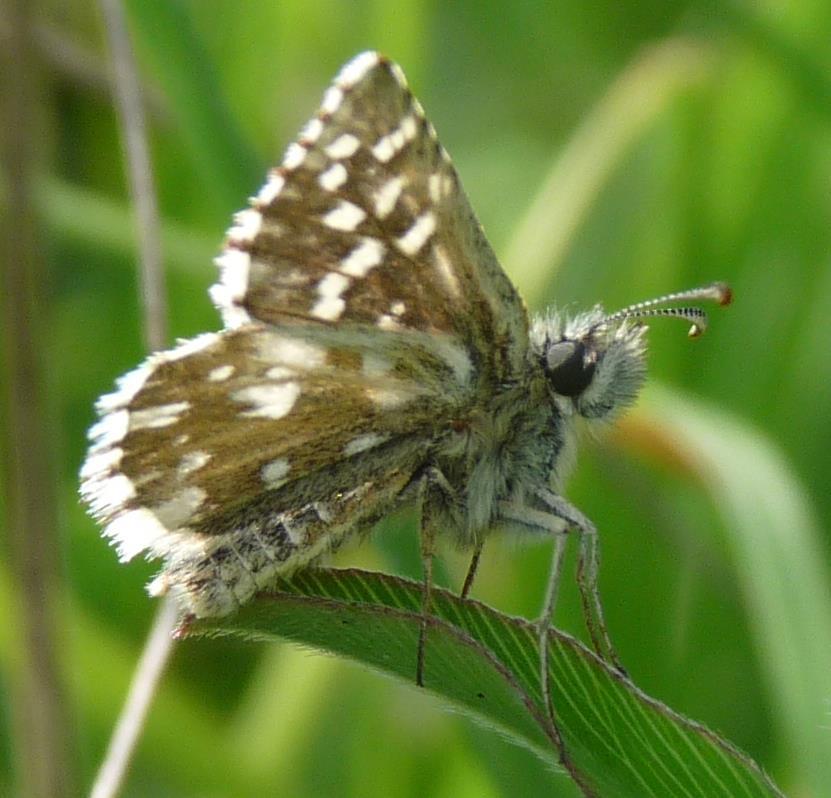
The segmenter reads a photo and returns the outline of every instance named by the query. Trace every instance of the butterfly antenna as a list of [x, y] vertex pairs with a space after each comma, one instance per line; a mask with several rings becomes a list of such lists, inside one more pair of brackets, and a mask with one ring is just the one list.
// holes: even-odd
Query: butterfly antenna
[[732, 300], [732, 290], [725, 282], [716, 282], [708, 285], [685, 291], [668, 294], [657, 298], [630, 305], [603, 318], [598, 324], [621, 321], [625, 319], [638, 319], [654, 317], [682, 318], [692, 323], [688, 335], [692, 337], [697, 337], [704, 333], [707, 327], [708, 318], [705, 311], [697, 307], [661, 307], [670, 303], [697, 300], [711, 300], [722, 306], [728, 306]]

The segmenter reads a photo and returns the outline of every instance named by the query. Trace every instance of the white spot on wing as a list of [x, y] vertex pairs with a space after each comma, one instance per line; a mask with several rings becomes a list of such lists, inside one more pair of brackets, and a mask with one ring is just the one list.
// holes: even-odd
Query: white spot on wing
[[183, 401], [132, 411], [129, 415], [129, 428], [130, 432], [143, 429], [152, 429], [166, 427], [177, 423], [181, 418], [182, 414], [190, 408], [190, 402]]
[[168, 533], [167, 529], [154, 514], [148, 508], [139, 508], [121, 514], [108, 525], [104, 531], [104, 535], [112, 540], [116, 547], [120, 561], [127, 562], [145, 549], [153, 547], [156, 543]]
[[179, 529], [171, 530], [163, 537], [154, 543], [152, 551], [155, 556], [168, 556], [172, 555], [178, 558], [202, 558], [215, 545], [215, 541], [188, 526], [185, 526]]
[[418, 130], [418, 125], [413, 115], [409, 114], [402, 121], [400, 129], [405, 141], [410, 141], [414, 139]]
[[280, 381], [288, 379], [296, 376], [296, 373], [290, 369], [280, 366], [276, 366], [269, 369], [266, 373], [267, 378]]
[[123, 454], [123, 450], [118, 447], [113, 447], [91, 453], [85, 461], [80, 472], [80, 476], [84, 481], [100, 479], [117, 468], [120, 464]]
[[464, 385], [468, 383], [473, 369], [470, 359], [466, 351], [452, 342], [448, 337], [434, 336], [430, 341], [430, 346], [450, 367], [453, 371], [460, 385]]
[[215, 284], [210, 290], [210, 294], [216, 306], [221, 312], [224, 326], [228, 329], [235, 329], [251, 322], [252, 320], [245, 308], [232, 301], [225, 301], [222, 290], [224, 287], [219, 284]]
[[386, 135], [378, 139], [372, 149], [372, 153], [377, 160], [383, 163], [387, 163], [410, 141], [417, 135], [418, 125], [414, 116], [410, 114], [401, 121], [398, 128]]
[[322, 220], [325, 225], [333, 229], [351, 232], [363, 221], [366, 216], [365, 211], [358, 206], [342, 199], [337, 206], [324, 215]]
[[121, 441], [127, 433], [129, 427], [130, 413], [125, 409], [114, 412], [110, 412], [105, 415], [90, 429], [88, 434], [89, 438], [94, 444], [93, 448], [97, 451], [114, 445]]
[[185, 477], [206, 465], [211, 460], [211, 455], [204, 451], [194, 451], [186, 454], [182, 457], [177, 468], [177, 472], [180, 477]]
[[434, 232], [436, 227], [436, 220], [434, 215], [431, 211], [427, 211], [417, 218], [411, 227], [396, 242], [399, 249], [406, 254], [412, 256], [417, 254]]
[[367, 73], [379, 63], [379, 56], [377, 52], [373, 51], [365, 51], [356, 56], [345, 65], [341, 70], [336, 79], [336, 83], [341, 86], [346, 88], [351, 87], [358, 83]]
[[388, 436], [375, 433], [369, 433], [357, 437], [346, 444], [344, 451], [344, 456], [351, 456], [375, 447], [383, 443], [388, 440]]
[[283, 161], [283, 165], [286, 169], [293, 170], [300, 166], [306, 158], [308, 151], [305, 147], [297, 142], [293, 142], [287, 149]]
[[453, 178], [450, 175], [441, 173], [435, 173], [430, 175], [428, 181], [430, 197], [433, 202], [438, 203], [450, 196], [453, 192], [454, 186]]
[[441, 199], [441, 175], [438, 173], [431, 173], [428, 179], [428, 187], [430, 198], [433, 203], [438, 203]]
[[403, 71], [400, 66], [396, 63], [391, 63], [390, 67], [392, 73], [396, 80], [402, 88], [407, 89], [407, 83], [406, 78]]
[[394, 144], [390, 136], [385, 136], [378, 140], [371, 150], [376, 160], [385, 163], [392, 159], [396, 152]]
[[340, 273], [331, 272], [326, 274], [317, 286], [317, 292], [320, 298], [311, 309], [312, 315], [325, 320], [335, 320], [340, 317], [345, 307], [345, 301], [341, 295], [350, 285], [350, 278]]
[[318, 181], [322, 188], [331, 192], [335, 191], [346, 182], [348, 176], [345, 167], [340, 163], [335, 163], [328, 169], [319, 176]]
[[460, 296], [460, 288], [459, 283], [450, 260], [442, 246], [436, 245], [433, 249], [434, 262], [438, 275], [452, 297], [457, 298]]
[[299, 138], [307, 144], [314, 144], [320, 136], [324, 128], [322, 121], [317, 118], [312, 118], [306, 125], [300, 133]]
[[120, 510], [136, 495], [135, 485], [126, 475], [118, 473], [114, 475], [87, 480], [82, 487], [82, 494], [95, 515], [99, 517], [107, 517]]
[[117, 382], [117, 390], [100, 398], [97, 403], [99, 413], [104, 413], [126, 407], [141, 389], [149, 376], [155, 368], [155, 363], [147, 362], [123, 376]]
[[335, 85], [326, 90], [321, 106], [320, 112], [325, 115], [331, 115], [335, 113], [339, 107], [343, 99], [343, 91]]
[[262, 466], [260, 473], [262, 480], [268, 489], [274, 489], [286, 483], [285, 477], [289, 472], [290, 468], [289, 461], [285, 458], [278, 458]]
[[219, 282], [211, 286], [210, 293], [212, 301], [222, 313], [222, 319], [228, 329], [232, 329], [248, 323], [251, 319], [246, 310], [238, 304], [242, 299], [248, 289], [248, 272], [251, 266], [251, 255], [239, 249], [226, 249], [214, 262], [219, 267], [220, 277]]
[[397, 407], [410, 401], [414, 398], [411, 393], [401, 390], [397, 390], [393, 388], [366, 388], [366, 396], [375, 404], [384, 409], [389, 409]]
[[405, 313], [406, 309], [405, 303], [400, 301], [396, 301], [391, 304], [390, 309], [391, 313], [395, 316], [401, 316]]
[[394, 331], [400, 330], [401, 326], [396, 318], [388, 314], [380, 314], [377, 319], [376, 326], [383, 330]]
[[221, 282], [212, 287], [211, 291], [212, 297], [216, 303], [220, 305], [220, 299], [225, 303], [229, 304], [242, 299], [246, 293], [251, 259], [249, 253], [236, 249], [227, 249], [214, 261], [220, 270], [220, 278]]
[[259, 358], [266, 362], [272, 362], [299, 369], [308, 370], [318, 368], [325, 363], [326, 355], [326, 349], [302, 340], [296, 339], [272, 332], [262, 332], [256, 339]]
[[235, 401], [252, 405], [252, 409], [241, 412], [243, 416], [276, 419], [284, 418], [291, 410], [300, 394], [300, 385], [295, 382], [287, 382], [283, 383], [251, 386], [232, 393], [231, 398]]
[[250, 208], [245, 210], [237, 212], [234, 216], [234, 226], [230, 228], [227, 235], [230, 239], [242, 242], [249, 242], [253, 240], [259, 232], [262, 224], [263, 218], [260, 212], [254, 208]]
[[353, 155], [360, 146], [360, 141], [354, 134], [346, 133], [340, 136], [325, 148], [325, 152], [332, 160], [339, 160], [347, 158]]
[[378, 218], [383, 219], [393, 210], [401, 194], [404, 184], [404, 178], [401, 176], [396, 176], [385, 182], [375, 193], [373, 199], [374, 199], [375, 211]]
[[255, 199], [256, 204], [263, 206], [268, 206], [277, 198], [285, 183], [283, 176], [277, 173], [272, 173], [265, 184], [260, 190]]
[[168, 593], [169, 585], [166, 573], [162, 570], [146, 587], [148, 594], [152, 597], [159, 597]]
[[366, 237], [346, 256], [339, 268], [341, 272], [347, 275], [360, 278], [365, 276], [370, 270], [381, 263], [384, 255], [384, 245], [377, 239]]
[[231, 377], [235, 370], [234, 366], [229, 364], [217, 367], [211, 370], [208, 374], [208, 380], [212, 382], [221, 382], [226, 380]]
[[201, 488], [193, 486], [184, 489], [170, 499], [150, 509], [161, 524], [167, 529], [172, 530], [182, 526], [191, 518], [207, 497], [207, 493]]
[[203, 333], [191, 339], [181, 340], [175, 348], [164, 352], [159, 353], [153, 357], [161, 362], [170, 362], [180, 360], [202, 351], [218, 343], [220, 339], [219, 333]]

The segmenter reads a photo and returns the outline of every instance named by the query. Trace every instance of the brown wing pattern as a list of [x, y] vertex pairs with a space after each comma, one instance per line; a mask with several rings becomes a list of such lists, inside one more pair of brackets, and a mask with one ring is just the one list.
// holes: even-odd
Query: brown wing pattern
[[389, 510], [429, 458], [431, 451], [495, 384], [511, 379], [524, 365], [528, 336], [525, 308], [493, 255], [461, 189], [457, 175], [397, 66], [374, 53], [365, 53], [348, 64], [325, 95], [322, 106], [247, 210], [237, 215], [220, 262], [221, 280], [211, 291], [227, 327], [153, 356], [98, 402], [101, 420], [91, 431], [92, 446], [82, 472], [82, 494], [125, 560], [143, 551], [166, 560], [154, 592], [173, 591], [197, 615], [222, 614], [240, 603], [278, 574], [300, 566]]
[[523, 365], [527, 344], [527, 317], [521, 300], [499, 265], [461, 188], [458, 176], [419, 103], [412, 96], [399, 67], [374, 53], [364, 53], [346, 66], [326, 94], [322, 106], [260, 192], [229, 232], [226, 251], [219, 261], [224, 276], [212, 294], [231, 327], [255, 319], [271, 323], [300, 323], [314, 325], [360, 325], [383, 330], [442, 331], [461, 341], [480, 366], [479, 379], [505, 381]]

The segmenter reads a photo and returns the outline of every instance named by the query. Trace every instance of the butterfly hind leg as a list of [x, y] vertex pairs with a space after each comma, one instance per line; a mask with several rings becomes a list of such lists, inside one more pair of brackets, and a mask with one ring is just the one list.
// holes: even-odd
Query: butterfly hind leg
[[460, 598], [465, 599], [468, 597], [478, 570], [479, 565], [484, 542], [484, 538], [480, 538], [476, 543], [460, 594]]

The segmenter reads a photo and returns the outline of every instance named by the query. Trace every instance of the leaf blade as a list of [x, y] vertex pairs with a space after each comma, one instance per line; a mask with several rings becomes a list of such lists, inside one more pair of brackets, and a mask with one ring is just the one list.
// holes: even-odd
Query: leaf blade
[[[537, 671], [530, 665], [538, 660], [535, 626], [527, 621], [505, 616], [475, 601], [464, 601], [446, 591], [435, 589], [429, 628], [425, 686], [482, 723], [500, 731], [545, 758], [565, 767], [587, 796], [769, 796], [782, 795], [753, 761], [701, 725], [686, 719], [648, 696], [569, 635], [554, 629], [550, 633], [551, 682], [558, 723], [554, 727], [544, 715]], [[283, 638], [356, 659], [374, 669], [413, 681], [420, 616], [421, 585], [395, 577], [351, 570], [309, 570], [281, 583], [275, 592], [263, 594], [232, 617], [192, 621], [186, 630], [189, 635], [234, 635], [256, 640]]]

